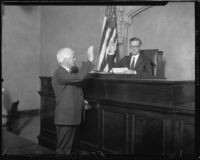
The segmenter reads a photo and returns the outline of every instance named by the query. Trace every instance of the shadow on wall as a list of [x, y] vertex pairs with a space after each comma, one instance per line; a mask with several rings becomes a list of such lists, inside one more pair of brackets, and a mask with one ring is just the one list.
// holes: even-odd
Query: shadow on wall
[[3, 101], [4, 105], [8, 112], [9, 110], [10, 112], [11, 107], [13, 103], [11, 98], [10, 95], [9, 91], [6, 89], [5, 88], [3, 95]]
[[12, 126], [12, 132], [18, 135], [20, 135], [20, 134], [23, 130], [25, 128], [29, 125], [33, 118], [32, 116], [22, 117], [18, 116], [20, 117], [16, 117], [18, 118], [14, 120], [16, 121], [12, 124], [11, 128]]
[[23, 11], [27, 13], [34, 11], [37, 7], [38, 6], [34, 6], [30, 5], [31, 6], [20, 6]]

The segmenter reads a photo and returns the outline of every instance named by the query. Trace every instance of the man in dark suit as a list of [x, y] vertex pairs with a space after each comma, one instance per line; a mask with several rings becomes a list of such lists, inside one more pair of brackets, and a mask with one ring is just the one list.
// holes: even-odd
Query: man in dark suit
[[[116, 69], [118, 67], [127, 67], [129, 69], [128, 73], [139, 74], [141, 74], [152, 75], [152, 71], [151, 60], [147, 57], [144, 54], [140, 53], [140, 48], [142, 43], [140, 39], [135, 37], [132, 37], [129, 42], [130, 46], [131, 54], [130, 52], [128, 56], [126, 56], [116, 63], [115, 65]], [[110, 47], [111, 49], [111, 54], [110, 54], [111, 56], [114, 49], [115, 51], [115, 47]]]
[[93, 69], [94, 66], [92, 62], [93, 60], [93, 45], [87, 50], [88, 62], [82, 62], [82, 65], [77, 73], [71, 73], [72, 68], [75, 64], [75, 59], [73, 50], [69, 48], [63, 48], [57, 52], [57, 60], [60, 65], [54, 73], [52, 79], [52, 84], [56, 99], [55, 114], [55, 122], [57, 133], [57, 145], [56, 152], [59, 154], [70, 154], [75, 134], [77, 128], [81, 121], [83, 102], [82, 94], [81, 83], [89, 72]]

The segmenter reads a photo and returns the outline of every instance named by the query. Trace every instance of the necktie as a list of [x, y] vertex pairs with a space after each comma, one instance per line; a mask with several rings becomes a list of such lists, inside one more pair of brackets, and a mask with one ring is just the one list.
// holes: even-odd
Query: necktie
[[132, 70], [134, 68], [135, 58], [134, 56], [130, 67]]

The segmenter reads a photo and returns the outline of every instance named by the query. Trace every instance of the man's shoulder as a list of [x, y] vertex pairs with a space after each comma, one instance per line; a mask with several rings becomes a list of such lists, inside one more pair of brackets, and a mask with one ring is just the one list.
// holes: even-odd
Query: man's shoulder
[[58, 74], [63, 74], [61, 73], [65, 74], [64, 73], [66, 74], [66, 72], [68, 72], [66, 69], [61, 66], [58, 66], [56, 70], [54, 71], [53, 75], [56, 76]]
[[64, 68], [60, 66], [58, 66], [54, 72], [55, 73], [56, 73], [63, 70]]
[[122, 58], [119, 60], [122, 61], [127, 59], [131, 56], [127, 55]]

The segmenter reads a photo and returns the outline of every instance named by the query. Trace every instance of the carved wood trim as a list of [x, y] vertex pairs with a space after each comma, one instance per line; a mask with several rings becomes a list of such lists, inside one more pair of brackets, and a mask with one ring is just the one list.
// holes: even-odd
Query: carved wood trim
[[150, 8], [151, 7], [153, 6], [140, 6], [135, 9], [131, 11], [126, 15], [124, 17], [124, 37], [128, 37], [127, 33], [128, 35], [128, 28], [132, 23], [132, 18], [144, 11]]
[[116, 12], [117, 16], [116, 14], [117, 18], [117, 28], [118, 40], [118, 44], [122, 44], [123, 40], [123, 24], [124, 22], [123, 17], [123, 13], [124, 11], [122, 6], [117, 6], [116, 8]]
[[[130, 26], [132, 23], [132, 18], [144, 11], [153, 6], [139, 6], [135, 8], [125, 15], [122, 15], [122, 23], [123, 21], [122, 25], [121, 23], [119, 23], [118, 24], [118, 28], [121, 28], [122, 29], [121, 34], [120, 40], [123, 44], [123, 49], [121, 49], [123, 53], [127, 53], [129, 52], [128, 43], [128, 39], [130, 38], [128, 34], [128, 30]], [[122, 26], [123, 27], [119, 26], [119, 25], [121, 24]]]

